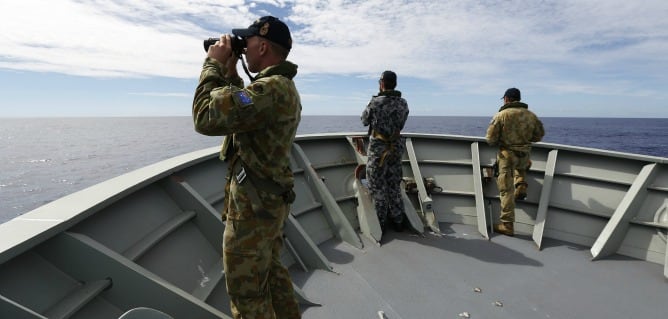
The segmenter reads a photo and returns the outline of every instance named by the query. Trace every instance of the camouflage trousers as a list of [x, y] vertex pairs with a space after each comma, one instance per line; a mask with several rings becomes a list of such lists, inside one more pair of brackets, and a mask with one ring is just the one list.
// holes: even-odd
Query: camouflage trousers
[[504, 149], [497, 152], [497, 159], [499, 167], [499, 174], [497, 178], [497, 186], [499, 191], [501, 208], [500, 219], [501, 222], [509, 222], [511, 223], [515, 221], [515, 195], [516, 187], [521, 188], [523, 192], [526, 192], [527, 184], [525, 178], [530, 165], [530, 152], [516, 152]]
[[368, 153], [368, 160], [366, 168], [366, 176], [369, 183], [369, 190], [372, 196], [379, 221], [381, 225], [385, 225], [388, 218], [395, 223], [401, 223], [405, 213], [401, 193], [402, 167], [401, 160], [404, 150], [403, 143], [397, 142], [389, 144], [385, 143], [376, 143], [372, 140], [370, 143]]
[[223, 260], [227, 290], [230, 297], [232, 314], [234, 319], [288, 319], [301, 318], [297, 301], [295, 297], [291, 279], [289, 273], [280, 260], [280, 254], [283, 244], [283, 225], [289, 211], [289, 204], [270, 210], [274, 218], [246, 216], [249, 214], [228, 214], [223, 239]]

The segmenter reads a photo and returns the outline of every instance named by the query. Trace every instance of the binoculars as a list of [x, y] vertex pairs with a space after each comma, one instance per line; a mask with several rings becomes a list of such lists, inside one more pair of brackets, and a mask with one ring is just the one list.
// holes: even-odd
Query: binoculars
[[[243, 52], [243, 51], [246, 47], [247, 46], [246, 39], [241, 37], [236, 36], [232, 36], [231, 39], [231, 45], [232, 51], [235, 56], [240, 56]], [[204, 50], [208, 52], [208, 48], [215, 43], [221, 39], [219, 38], [209, 38], [205, 40], [204, 40], [203, 44], [204, 46]]]

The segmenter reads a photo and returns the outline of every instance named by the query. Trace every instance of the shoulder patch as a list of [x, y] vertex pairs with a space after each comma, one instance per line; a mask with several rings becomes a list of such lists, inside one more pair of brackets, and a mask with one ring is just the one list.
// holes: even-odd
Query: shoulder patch
[[253, 102], [250, 96], [245, 91], [241, 90], [237, 91], [236, 91], [232, 94], [234, 101], [235, 99], [236, 104], [242, 107], [245, 107], [253, 104]]

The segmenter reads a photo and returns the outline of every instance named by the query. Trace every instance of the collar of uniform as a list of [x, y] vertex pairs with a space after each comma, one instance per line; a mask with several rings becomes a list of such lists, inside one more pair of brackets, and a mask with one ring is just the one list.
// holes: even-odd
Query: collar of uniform
[[401, 97], [401, 92], [397, 90], [387, 90], [379, 92], [377, 96], [388, 96]]
[[256, 75], [255, 80], [265, 77], [276, 75], [281, 75], [293, 80], [297, 73], [297, 65], [288, 61], [284, 61], [280, 63], [266, 68]]
[[528, 105], [522, 102], [516, 101], [512, 101], [514, 102], [510, 102], [502, 106], [499, 110], [500, 111], [511, 108], [523, 108], [528, 109]]

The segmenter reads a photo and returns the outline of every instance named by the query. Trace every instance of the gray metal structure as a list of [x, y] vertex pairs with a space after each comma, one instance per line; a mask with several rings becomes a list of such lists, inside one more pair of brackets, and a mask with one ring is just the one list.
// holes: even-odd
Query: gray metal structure
[[[498, 191], [488, 172], [497, 151], [478, 137], [406, 134], [408, 148], [404, 160], [404, 176], [417, 185], [406, 192], [406, 202], [420, 215], [425, 227], [419, 232], [385, 233], [377, 244], [362, 234], [359, 216], [360, 191], [356, 186], [355, 168], [364, 161], [351, 141], [362, 133], [344, 133], [298, 136], [293, 147], [291, 163], [298, 195], [285, 226], [286, 245], [281, 259], [290, 269], [305, 318], [595, 318], [666, 318], [668, 314], [668, 159], [538, 142], [532, 152], [533, 165], [528, 175], [529, 196], [517, 205], [515, 238], [488, 233], [489, 226], [499, 213]], [[126, 313], [141, 314], [144, 307], [155, 309], [174, 318], [230, 318], [220, 254], [224, 224], [220, 221], [226, 165], [217, 159], [218, 146], [166, 160], [104, 182], [42, 206], [0, 226], [0, 318], [118, 318]], [[429, 180], [438, 187], [429, 190], [424, 180]]]

